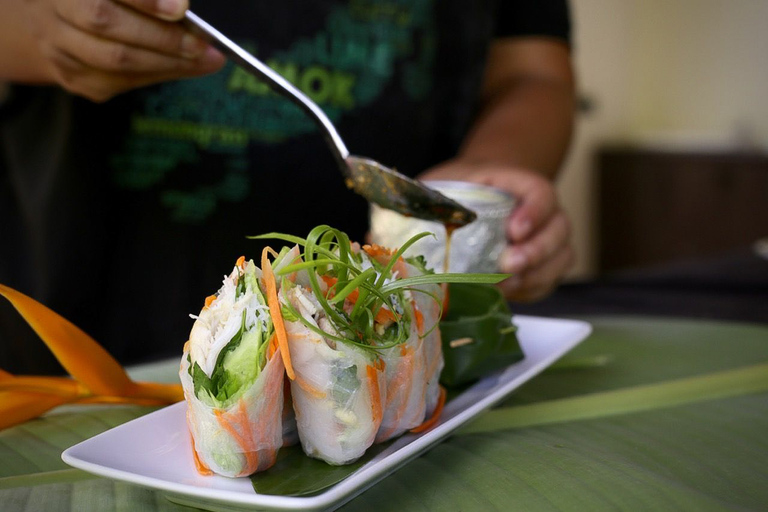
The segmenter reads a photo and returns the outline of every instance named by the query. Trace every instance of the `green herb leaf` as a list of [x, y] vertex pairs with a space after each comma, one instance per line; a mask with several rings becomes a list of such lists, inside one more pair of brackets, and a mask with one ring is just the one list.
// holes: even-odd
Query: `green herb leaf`
[[[424, 271], [425, 275], [393, 280], [392, 269], [405, 251], [418, 240], [432, 234], [427, 232], [419, 233], [407, 241], [384, 262], [370, 257], [371, 268], [363, 269], [363, 254], [356, 254], [348, 237], [345, 233], [325, 225], [320, 225], [311, 230], [306, 239], [279, 233], [271, 233], [248, 238], [259, 239], [278, 239], [296, 244], [302, 248], [301, 255], [302, 261], [286, 265], [279, 273], [283, 275], [299, 271], [306, 271], [311, 291], [325, 315], [334, 327], [334, 333], [325, 332], [310, 322], [300, 318], [300, 313], [294, 308], [286, 308], [291, 319], [296, 318], [310, 329], [329, 339], [376, 350], [394, 346], [408, 340], [411, 318], [396, 305], [404, 306], [403, 291], [417, 286], [444, 283], [497, 283], [509, 276], [501, 274], [436, 274], [427, 269], [424, 258], [408, 258], [416, 263], [416, 267]], [[376, 330], [374, 319], [383, 307], [395, 313], [395, 329]], [[329, 276], [336, 279], [329, 292], [320, 283], [319, 276]], [[357, 291], [357, 295], [351, 308], [345, 308], [346, 300]]]
[[449, 273], [441, 274], [430, 274], [411, 277], [396, 280], [381, 287], [381, 292], [385, 294], [393, 292], [397, 290], [425, 284], [456, 283], [479, 284], [496, 284], [511, 276], [511, 274], [471, 274]]

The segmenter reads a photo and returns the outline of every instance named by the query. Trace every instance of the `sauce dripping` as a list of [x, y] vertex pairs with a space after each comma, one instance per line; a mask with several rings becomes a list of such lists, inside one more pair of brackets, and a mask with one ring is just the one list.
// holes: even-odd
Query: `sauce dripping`
[[[445, 223], [444, 225], [446, 232], [445, 254], [444, 257], [443, 272], [448, 274], [450, 267], [450, 258], [452, 235], [455, 230], [461, 225]], [[442, 283], [442, 288], [444, 296], [442, 312], [442, 318], [445, 318], [448, 312], [450, 300], [449, 293], [449, 287], [448, 283]]]

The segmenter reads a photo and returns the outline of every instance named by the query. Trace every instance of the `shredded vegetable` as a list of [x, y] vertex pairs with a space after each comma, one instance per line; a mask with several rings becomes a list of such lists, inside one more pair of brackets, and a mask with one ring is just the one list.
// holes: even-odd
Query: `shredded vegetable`
[[[398, 278], [397, 263], [403, 261], [403, 253], [418, 240], [432, 234], [425, 232], [414, 236], [394, 252], [374, 245], [362, 248], [350, 242], [346, 233], [322, 224], [313, 229], [305, 238], [279, 233], [271, 233], [249, 237], [253, 239], [275, 239], [295, 244], [301, 248], [301, 260], [284, 266], [276, 274], [283, 277], [298, 272], [306, 272], [308, 286], [333, 329], [321, 329], [307, 319], [292, 305], [283, 303], [282, 308], [292, 318], [298, 319], [308, 328], [332, 341], [347, 343], [374, 350], [390, 348], [406, 341], [411, 321], [422, 323], [423, 318], [411, 318], [403, 306], [408, 302], [404, 293], [425, 293], [416, 287], [424, 284], [466, 282], [479, 283], [497, 283], [509, 276], [501, 274], [444, 274], [426, 273], [417, 277]], [[423, 267], [423, 260], [413, 263]]]

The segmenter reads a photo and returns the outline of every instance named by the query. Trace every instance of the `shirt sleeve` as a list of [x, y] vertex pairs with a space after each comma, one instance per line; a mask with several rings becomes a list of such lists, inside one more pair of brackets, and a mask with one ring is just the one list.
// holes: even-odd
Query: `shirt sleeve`
[[495, 37], [547, 36], [561, 39], [568, 44], [571, 45], [571, 22], [568, 0], [499, 0], [498, 5], [495, 26]]

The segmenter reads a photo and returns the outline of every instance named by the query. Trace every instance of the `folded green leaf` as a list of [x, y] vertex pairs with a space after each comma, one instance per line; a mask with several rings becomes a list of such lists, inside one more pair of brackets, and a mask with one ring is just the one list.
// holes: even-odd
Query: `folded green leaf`
[[445, 366], [441, 375], [441, 383], [448, 387], [456, 387], [466, 384], [483, 376], [521, 360], [524, 356], [519, 344], [508, 307], [497, 287], [485, 285], [454, 283], [449, 288], [449, 308], [447, 314], [440, 324], [442, 337]]

